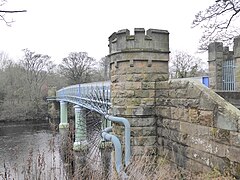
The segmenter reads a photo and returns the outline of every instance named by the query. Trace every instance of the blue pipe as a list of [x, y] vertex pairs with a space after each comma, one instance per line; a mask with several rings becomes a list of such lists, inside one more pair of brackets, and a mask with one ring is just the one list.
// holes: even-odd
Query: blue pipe
[[102, 132], [101, 136], [102, 136], [104, 140], [109, 141], [111, 141], [113, 143], [115, 150], [115, 159], [116, 169], [119, 175], [121, 171], [123, 166], [122, 165], [122, 153], [121, 144], [119, 140], [116, 136], [109, 134], [108, 133], [112, 131], [112, 127], [107, 127], [109, 128], [105, 128]]
[[125, 128], [125, 166], [129, 166], [128, 165], [130, 162], [131, 151], [130, 148], [130, 124], [128, 120], [126, 118], [113, 116], [109, 115], [105, 115], [105, 118], [111, 121], [120, 123], [124, 124]]

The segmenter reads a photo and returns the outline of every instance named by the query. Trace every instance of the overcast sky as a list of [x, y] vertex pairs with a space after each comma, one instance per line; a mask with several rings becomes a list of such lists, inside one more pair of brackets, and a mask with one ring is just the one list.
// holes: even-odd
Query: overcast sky
[[[134, 0], [44, 0], [8, 0], [7, 4], [1, 7], [1, 9], [8, 10], [27, 10], [27, 13], [11, 14], [5, 15], [9, 20], [13, 19], [15, 21], [11, 27], [7, 27], [4, 22], [0, 22], [0, 51], [6, 51], [10, 57], [16, 59], [22, 57], [22, 49], [27, 48], [38, 53], [46, 54], [50, 55], [55, 63], [60, 63], [63, 57], [68, 56], [69, 52], [88, 52], [89, 56], [96, 58], [98, 60], [108, 54], [108, 38], [112, 33], [121, 29], [129, 29], [132, 35], [134, 28], [145, 28], [145, 30], [150, 28], [159, 29], [164, 29], [170, 31], [170, 47], [171, 51], [176, 50], [183, 50], [193, 54], [197, 51], [198, 43], [201, 33], [201, 29], [191, 29], [191, 23], [196, 13], [206, 8], [215, 1], [213, 0]], [[207, 56], [205, 52], [205, 55], [196, 55], [207, 61]]]

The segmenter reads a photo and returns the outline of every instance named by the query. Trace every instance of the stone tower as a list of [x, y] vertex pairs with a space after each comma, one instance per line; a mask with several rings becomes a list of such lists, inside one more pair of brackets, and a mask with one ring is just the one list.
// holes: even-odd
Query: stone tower
[[214, 89], [215, 90], [222, 90], [222, 73], [223, 57], [223, 43], [218, 42], [214, 42], [209, 45], [208, 50], [209, 62], [208, 60], [209, 66], [209, 80], [210, 88]]
[[239, 91], [240, 91], [240, 36], [238, 36], [234, 38], [234, 46], [233, 48], [235, 63], [236, 68], [235, 72], [236, 78], [235, 76], [236, 80], [235, 78], [236, 82], [236, 90]]
[[[116, 116], [124, 117], [129, 120], [131, 127], [131, 146], [133, 155], [137, 155], [149, 153], [152, 155], [156, 154], [157, 139], [157, 135], [155, 113], [155, 100], [157, 95], [155, 89], [155, 82], [168, 80], [169, 72], [168, 74], [169, 49], [169, 32], [165, 30], [151, 29], [147, 30], [146, 34], [144, 28], [134, 28], [134, 35], [130, 35], [130, 31], [126, 29], [115, 32], [109, 37], [109, 50], [110, 66], [111, 88], [111, 100], [112, 104], [111, 113]], [[114, 123], [114, 132], [120, 137], [124, 135], [123, 130], [120, 125]]]
[[210, 44], [209, 43], [208, 49], [209, 61], [209, 68], [210, 88], [214, 89], [215, 90], [224, 90], [223, 85], [223, 67], [224, 61], [232, 59], [234, 59], [235, 65], [234, 73], [235, 81], [235, 91], [239, 91], [240, 89], [240, 36], [234, 38], [234, 44], [233, 51], [229, 51], [229, 47], [224, 47], [222, 42], [214, 42]]

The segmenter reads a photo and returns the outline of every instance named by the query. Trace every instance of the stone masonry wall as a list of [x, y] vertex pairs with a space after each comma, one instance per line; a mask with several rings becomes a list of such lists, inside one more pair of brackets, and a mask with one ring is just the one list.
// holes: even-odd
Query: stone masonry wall
[[235, 38], [234, 39], [234, 47], [233, 47], [235, 62], [236, 70], [235, 75], [236, 83], [235, 87], [236, 85], [236, 90], [239, 91], [240, 91], [240, 36], [239, 36]]
[[[169, 41], [169, 32], [164, 30], [149, 29], [145, 34], [144, 28], [134, 28], [134, 35], [130, 35], [129, 29], [121, 30], [112, 34], [109, 38], [109, 49], [110, 53], [108, 57], [110, 58], [111, 96], [111, 101], [112, 105], [111, 110], [111, 114], [118, 116], [127, 118], [129, 120], [131, 127], [131, 149], [133, 155], [139, 155], [148, 154], [149, 156], [156, 155], [157, 143], [157, 130], [155, 114], [155, 81], [163, 81], [168, 80]], [[125, 142], [123, 140], [124, 131], [123, 128], [120, 124], [114, 123], [113, 128], [114, 133], [120, 138], [121, 142]]]
[[216, 93], [222, 97], [227, 101], [231, 103], [233, 105], [239, 109], [240, 109], [240, 92], [238, 91], [215, 91]]
[[198, 82], [193, 81], [173, 80], [172, 81], [156, 82], [156, 104], [158, 147], [158, 154], [162, 156], [166, 156], [175, 163], [180, 166], [197, 172], [201, 171], [203, 172], [215, 168], [223, 172], [227, 171], [239, 178], [240, 176], [240, 158], [239, 154], [240, 150], [240, 128], [239, 123], [240, 111], [211, 90], [207, 88]]
[[235, 60], [235, 75], [234, 73], [235, 79], [235, 91], [240, 91], [240, 36], [234, 38], [234, 44], [233, 51], [229, 51], [229, 47], [223, 47], [223, 43], [219, 42], [215, 42], [211, 43], [208, 47], [208, 51], [209, 59], [208, 61], [209, 65], [209, 80], [210, 88], [218, 91], [224, 89], [223, 86], [223, 62], [231, 59]]
[[217, 42], [215, 42], [210, 44], [208, 49], [209, 61], [208, 60], [209, 66], [209, 80], [210, 88], [215, 89], [222, 90], [222, 72], [223, 54], [223, 43]]
[[[168, 81], [169, 39], [169, 32], [165, 30], [148, 29], [146, 34], [144, 28], [134, 28], [134, 35], [130, 35], [130, 31], [126, 29], [113, 33], [109, 38], [109, 50], [111, 86], [111, 100], [112, 106], [110, 112], [113, 115], [127, 118], [131, 126], [131, 147], [133, 155], [166, 156], [173, 162], [182, 167], [196, 171], [207, 171], [215, 168], [223, 172], [227, 171], [240, 178], [240, 128], [239, 123], [240, 111], [222, 98], [213, 91], [196, 81], [178, 80], [174, 80]], [[222, 60], [228, 58], [232, 58], [232, 53], [220, 43], [213, 43], [209, 49], [210, 81], [213, 89], [222, 89]], [[113, 132], [119, 137], [124, 146], [124, 129], [119, 123], [113, 123]], [[234, 50], [240, 50], [240, 38], [234, 40]], [[239, 53], [235, 53], [236, 64], [240, 64], [240, 57]], [[237, 69], [236, 73], [240, 73]]]

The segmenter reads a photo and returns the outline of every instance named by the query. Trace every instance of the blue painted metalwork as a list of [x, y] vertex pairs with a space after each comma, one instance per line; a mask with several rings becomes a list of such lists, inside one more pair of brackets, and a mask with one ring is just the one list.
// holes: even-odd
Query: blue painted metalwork
[[[60, 101], [69, 102], [80, 106], [97, 112], [103, 115], [107, 120], [123, 124], [125, 129], [125, 166], [129, 165], [131, 153], [130, 148], [130, 124], [128, 120], [122, 117], [117, 117], [108, 115], [108, 111], [111, 104], [110, 101], [111, 96], [110, 87], [110, 81], [104, 82], [97, 82], [93, 83], [79, 84], [71, 86], [66, 87], [61, 89], [56, 92], [56, 99], [50, 99]], [[115, 149], [116, 157], [116, 167], [119, 174], [122, 167], [122, 156], [121, 145], [119, 139], [115, 136], [107, 133], [112, 129], [110, 128], [106, 128], [102, 133], [102, 137], [106, 140], [112, 141], [114, 145]]]
[[101, 114], [106, 114], [108, 113], [108, 109], [111, 104], [110, 101], [110, 81], [105, 81], [107, 82], [97, 82], [93, 83], [79, 84], [66, 87], [61, 89], [56, 92], [56, 100], [61, 101], [71, 102], [72, 103], [97, 112]]
[[110, 116], [111, 115], [106, 115], [105, 118], [113, 122], [116, 122], [124, 124], [125, 130], [125, 165], [127, 166], [130, 162], [131, 151], [130, 148], [130, 124], [128, 120], [124, 118], [120, 117]]
[[103, 139], [107, 141], [111, 141], [113, 143], [115, 150], [115, 161], [116, 169], [118, 173], [118, 175], [121, 171], [123, 167], [122, 164], [122, 155], [121, 144], [119, 140], [116, 136], [109, 134], [109, 132], [112, 132], [112, 127], [108, 127], [103, 130], [101, 135]]

